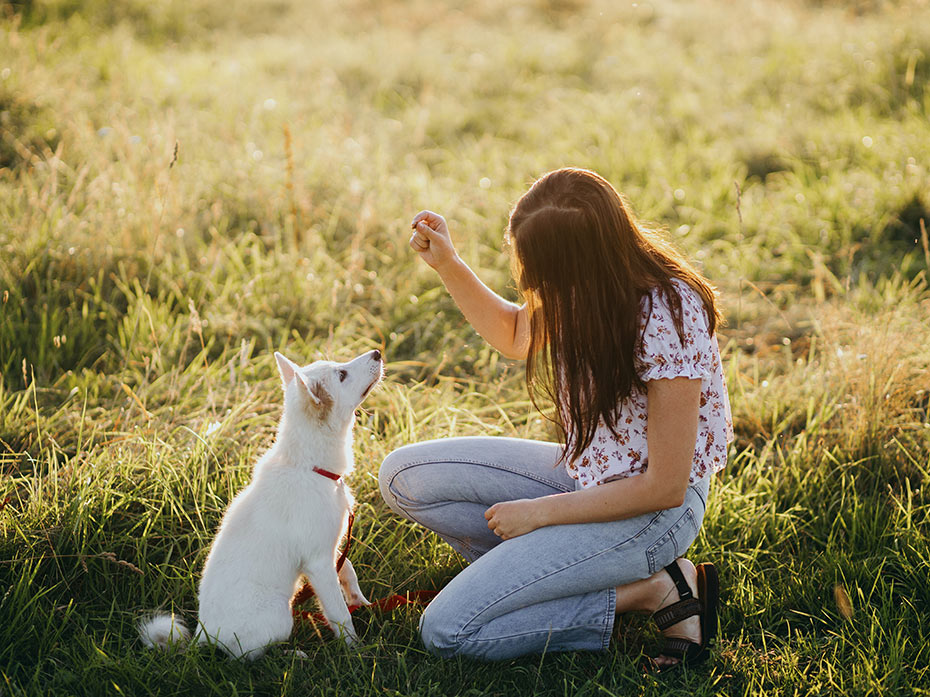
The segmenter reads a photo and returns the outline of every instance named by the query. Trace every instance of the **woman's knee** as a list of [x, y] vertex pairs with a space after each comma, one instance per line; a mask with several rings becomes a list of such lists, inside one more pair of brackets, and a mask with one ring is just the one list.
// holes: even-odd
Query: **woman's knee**
[[420, 636], [425, 648], [431, 653], [438, 656], [448, 658], [461, 653], [465, 645], [458, 623], [444, 609], [443, 598], [437, 598], [426, 608], [421, 616], [419, 626]]
[[411, 476], [410, 470], [415, 464], [410, 452], [414, 445], [408, 445], [397, 449], [388, 454], [382, 463], [379, 472], [379, 486], [382, 497], [389, 507], [404, 516], [407, 502], [415, 501], [417, 497], [415, 490], [416, 478]]

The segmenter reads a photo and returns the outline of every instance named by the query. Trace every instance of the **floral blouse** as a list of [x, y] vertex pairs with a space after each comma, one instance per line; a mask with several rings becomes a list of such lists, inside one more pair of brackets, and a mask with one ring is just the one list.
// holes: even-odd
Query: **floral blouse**
[[[641, 326], [646, 325], [641, 340], [637, 345], [634, 363], [639, 377], [644, 381], [681, 377], [702, 380], [697, 433], [690, 482], [695, 482], [722, 469], [726, 463], [728, 443], [734, 440], [730, 408], [716, 336], [709, 335], [706, 315], [700, 296], [684, 282], [673, 278], [673, 284], [680, 294], [684, 337], [683, 345], [675, 328], [670, 309], [663, 293], [658, 289], [651, 291], [652, 311], [646, 298], [641, 302]], [[601, 421], [591, 443], [579, 459], [566, 463], [567, 473], [585, 487], [642, 473], [648, 466], [647, 425], [647, 394], [635, 389], [622, 403], [614, 433]]]

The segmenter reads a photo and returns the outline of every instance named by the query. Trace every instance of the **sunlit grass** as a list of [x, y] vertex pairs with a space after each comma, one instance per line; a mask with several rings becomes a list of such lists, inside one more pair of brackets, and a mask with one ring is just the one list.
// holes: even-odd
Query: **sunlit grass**
[[[0, 5], [0, 671], [9, 694], [591, 694], [890, 694], [928, 691], [930, 392], [928, 256], [919, 225], [930, 207], [930, 20], [921, 3], [744, 3], [471, 3], [458, 9], [429, 2], [125, 2], [38, 0]], [[449, 548], [387, 511], [374, 481], [380, 460], [396, 446], [430, 437], [479, 434], [553, 437], [527, 400], [520, 364], [500, 358], [469, 329], [435, 277], [407, 250], [407, 221], [424, 206], [447, 214], [462, 254], [490, 285], [515, 298], [501, 239], [509, 207], [538, 173], [567, 163], [595, 168], [625, 192], [640, 215], [659, 222], [721, 289], [728, 324], [720, 333], [738, 436], [692, 557], [720, 564], [725, 588], [721, 647], [711, 666], [663, 680], [639, 674], [637, 656], [656, 647], [652, 628], [637, 617], [618, 624], [616, 648], [606, 654], [548, 655], [491, 666], [430, 658], [417, 643], [417, 610], [358, 617], [364, 645], [351, 653], [311, 627], [299, 627], [292, 642], [313, 657], [304, 663], [276, 651], [255, 665], [241, 665], [204, 651], [161, 656], [142, 650], [133, 625], [144, 612], [172, 608], [193, 620], [199, 571], [223, 510], [273, 435], [280, 404], [273, 349], [301, 362], [383, 348], [388, 361], [386, 383], [365, 402], [356, 431], [358, 518], [353, 560], [368, 596], [443, 585], [462, 565]]]

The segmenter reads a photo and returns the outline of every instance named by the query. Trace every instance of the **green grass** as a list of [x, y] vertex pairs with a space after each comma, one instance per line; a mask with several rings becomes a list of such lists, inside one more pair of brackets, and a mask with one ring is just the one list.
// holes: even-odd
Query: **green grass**
[[[0, 6], [0, 694], [690, 695], [795, 694], [930, 694], [930, 294], [925, 226], [930, 217], [930, 6], [917, 2], [661, 3], [554, 0], [520, 3], [350, 2], [25, 0]], [[362, 646], [348, 652], [324, 630], [301, 625], [291, 642], [312, 657], [299, 661], [276, 649], [255, 664], [238, 664], [206, 650], [165, 655], [142, 649], [134, 625], [145, 612], [173, 608], [193, 620], [199, 571], [223, 510], [273, 436], [280, 403], [273, 349], [303, 362], [383, 347], [388, 361], [386, 383], [366, 401], [356, 431], [358, 519], [353, 561], [369, 598], [415, 588], [439, 589], [463, 564], [444, 543], [393, 516], [379, 498], [375, 477], [381, 458], [398, 445], [432, 437], [477, 434], [553, 437], [527, 400], [520, 364], [500, 358], [468, 328], [435, 277], [407, 248], [408, 220], [424, 206], [446, 214], [462, 255], [492, 287], [516, 298], [501, 240], [510, 205], [541, 172], [566, 164], [595, 168], [625, 192], [642, 218], [659, 222], [720, 288], [728, 325], [720, 330], [737, 436], [691, 558], [716, 562], [723, 571], [722, 641], [712, 664], [673, 677], [642, 676], [637, 659], [657, 646], [655, 632], [643, 618], [624, 618], [609, 653], [545, 655], [491, 665], [429, 657], [418, 644], [416, 610], [358, 615]]]

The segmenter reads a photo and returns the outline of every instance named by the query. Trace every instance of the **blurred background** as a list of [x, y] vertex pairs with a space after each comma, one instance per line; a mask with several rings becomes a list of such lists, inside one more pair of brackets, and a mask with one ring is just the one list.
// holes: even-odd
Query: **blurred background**
[[[624, 193], [641, 219], [661, 227], [719, 288], [728, 324], [719, 331], [738, 434], [695, 555], [726, 565], [729, 584], [721, 658], [710, 674], [685, 683], [692, 693], [773, 689], [884, 694], [927, 682], [930, 628], [913, 603], [930, 602], [927, 481], [930, 470], [930, 297], [926, 286], [930, 258], [930, 3], [923, 1], [681, 1], [192, 0], [0, 0], [0, 586], [0, 671], [13, 692], [161, 688], [184, 680], [183, 669], [159, 662], [160, 678], [147, 684], [154, 660], [134, 648], [134, 617], [171, 599], [193, 610], [196, 578], [220, 515], [272, 438], [279, 408], [273, 349], [303, 364], [322, 356], [342, 360], [379, 346], [388, 360], [388, 380], [367, 402], [356, 432], [361, 545], [356, 565], [369, 596], [410, 587], [440, 587], [460, 564], [447, 547], [390, 518], [373, 481], [381, 457], [404, 442], [450, 435], [554, 436], [526, 397], [521, 363], [500, 359], [464, 322], [435, 275], [408, 250], [409, 220], [424, 207], [446, 215], [461, 256], [497, 291], [517, 300], [502, 239], [510, 207], [540, 173], [568, 164], [597, 170]], [[415, 615], [369, 628], [373, 651], [353, 664], [314, 634], [298, 639], [343, 669], [365, 675], [371, 694], [497, 689], [492, 686], [612, 695], [639, 674], [626, 657], [643, 647], [643, 625], [620, 630], [620, 647], [606, 676], [595, 659], [563, 657], [510, 676], [446, 668], [415, 652]], [[196, 684], [225, 694], [256, 674], [209, 664]], [[255, 678], [266, 693], [294, 690], [271, 669]], [[359, 685], [311, 671], [312, 680], [361, 694]], [[386, 658], [386, 650], [418, 665], [418, 678]], [[93, 670], [111, 680], [88, 685]]]
[[[12, 311], [42, 328], [40, 335], [0, 338], [0, 369], [14, 382], [24, 357], [45, 377], [92, 362], [107, 345], [82, 340], [74, 323], [115, 336], [113, 323], [133, 314], [137, 280], [148, 296], [168, 295], [183, 315], [192, 299], [215, 346], [237, 341], [245, 328], [264, 350], [278, 345], [288, 322], [302, 335], [323, 332], [364, 308], [377, 325], [354, 327], [406, 359], [422, 348], [424, 327], [409, 327], [421, 310], [407, 301], [427, 293], [432, 310], [452, 308], [434, 289], [436, 279], [406, 251], [405, 223], [422, 207], [438, 210], [449, 218], [461, 253], [500, 291], [510, 284], [501, 239], [510, 206], [536, 176], [558, 166], [594, 168], [624, 192], [641, 218], [661, 225], [727, 295], [732, 328], [742, 328], [744, 307], [732, 301], [750, 284], [777, 305], [844, 294], [862, 279], [915, 278], [929, 259], [919, 228], [930, 207], [928, 99], [930, 32], [926, 2], [665, 3], [558, 0], [519, 3], [187, 1], [119, 2], [40, 0], [6, 4], [0, 85], [3, 250]], [[35, 261], [62, 283], [46, 315], [29, 291], [19, 295], [17, 270]], [[76, 287], [98, 274], [87, 323], [76, 318]], [[446, 348], [448, 326], [437, 326], [429, 347]], [[68, 338], [46, 362], [55, 334]]]

